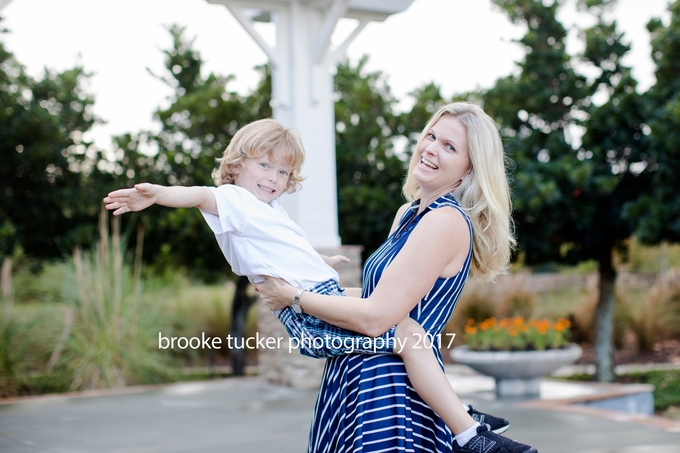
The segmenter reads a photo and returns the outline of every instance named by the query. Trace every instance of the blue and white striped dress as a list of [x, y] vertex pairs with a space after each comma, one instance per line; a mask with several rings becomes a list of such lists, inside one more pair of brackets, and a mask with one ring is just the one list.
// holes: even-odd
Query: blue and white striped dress
[[[422, 401], [409, 382], [402, 359], [396, 355], [363, 355], [351, 354], [327, 359], [311, 429], [308, 450], [313, 453], [366, 452], [452, 452], [452, 434], [442, 420]], [[382, 246], [366, 261], [363, 272], [363, 297], [368, 297], [376, 287], [384, 270], [399, 252], [418, 223], [427, 212], [433, 209], [448, 207], [458, 210], [467, 220], [472, 240], [472, 231], [469, 218], [450, 193], [437, 199], [417, 216], [419, 201], [414, 202], [401, 219], [398, 227]], [[467, 278], [472, 256], [472, 241], [463, 267], [458, 274], [449, 278], [439, 278], [424, 298], [414, 307], [409, 316], [419, 322], [426, 332], [437, 339], [451, 315]], [[441, 354], [436, 346], [433, 350], [441, 365]]]

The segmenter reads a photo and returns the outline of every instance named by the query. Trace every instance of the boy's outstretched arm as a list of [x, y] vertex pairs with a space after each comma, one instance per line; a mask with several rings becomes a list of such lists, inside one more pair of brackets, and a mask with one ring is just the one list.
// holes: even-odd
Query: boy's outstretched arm
[[218, 215], [215, 198], [209, 188], [196, 186], [189, 187], [175, 186], [164, 186], [147, 183], [140, 183], [129, 189], [122, 189], [111, 192], [103, 201], [107, 210], [114, 210], [113, 214], [117, 216], [129, 212], [135, 212], [140, 211], [154, 204], [170, 207], [196, 207], [207, 212]]

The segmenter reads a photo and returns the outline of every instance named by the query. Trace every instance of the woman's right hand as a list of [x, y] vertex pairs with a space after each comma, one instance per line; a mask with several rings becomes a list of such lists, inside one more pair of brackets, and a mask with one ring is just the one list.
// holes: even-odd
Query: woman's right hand
[[279, 310], [292, 305], [297, 289], [292, 286], [282, 279], [276, 278], [266, 277], [264, 281], [254, 285], [255, 289], [258, 293], [262, 302], [272, 311]]
[[157, 191], [158, 187], [149, 183], [136, 184], [132, 189], [122, 189], [111, 192], [103, 201], [107, 210], [114, 210], [113, 215], [117, 216], [129, 212], [135, 212], [140, 211], [152, 205], [156, 202]]

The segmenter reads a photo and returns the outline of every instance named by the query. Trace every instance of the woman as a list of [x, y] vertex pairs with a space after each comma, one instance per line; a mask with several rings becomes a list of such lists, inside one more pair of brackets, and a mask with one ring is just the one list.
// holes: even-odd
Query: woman
[[[451, 315], [467, 277], [470, 268], [490, 278], [506, 270], [514, 242], [511, 231], [509, 186], [506, 178], [503, 148], [496, 123], [477, 106], [466, 103], [452, 103], [440, 109], [426, 126], [412, 156], [403, 192], [411, 204], [404, 205], [398, 212], [388, 240], [364, 263], [362, 297], [340, 297], [302, 292], [281, 280], [269, 279], [256, 287], [263, 302], [273, 311], [291, 305], [295, 299], [304, 312], [332, 324], [371, 336], [379, 336], [407, 316], [416, 320], [432, 338], [438, 338]], [[429, 451], [442, 452], [458, 451], [511, 452], [536, 452], [532, 448], [488, 431], [488, 427], [474, 422], [460, 405], [434, 409], [449, 412], [450, 425], [457, 435], [455, 441], [447, 426], [410, 386], [402, 360], [396, 355], [347, 355], [327, 360], [309, 439], [309, 452]], [[347, 291], [347, 296], [358, 296], [358, 292]], [[440, 363], [440, 351], [432, 348]]]

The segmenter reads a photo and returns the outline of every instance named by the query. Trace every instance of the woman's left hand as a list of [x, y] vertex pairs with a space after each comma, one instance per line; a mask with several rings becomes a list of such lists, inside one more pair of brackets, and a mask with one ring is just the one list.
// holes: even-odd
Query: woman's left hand
[[262, 302], [272, 311], [281, 309], [292, 305], [297, 289], [287, 283], [285, 280], [277, 278], [266, 277], [265, 281], [254, 285], [255, 289], [258, 293]]

